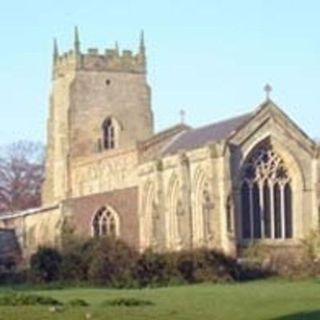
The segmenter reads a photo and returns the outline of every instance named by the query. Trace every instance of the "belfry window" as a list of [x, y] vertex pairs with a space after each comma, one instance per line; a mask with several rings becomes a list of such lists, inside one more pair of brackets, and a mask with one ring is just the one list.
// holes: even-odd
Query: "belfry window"
[[99, 210], [98, 210], [94, 217], [92, 224], [93, 234], [93, 236], [98, 237], [107, 236], [111, 237], [115, 237], [119, 235], [119, 225], [118, 218], [115, 213], [108, 209], [104, 207], [103, 207]]
[[103, 126], [103, 148], [106, 149], [114, 149], [115, 147], [115, 127], [112, 119], [110, 118], [108, 118], [104, 121]]
[[292, 238], [292, 193], [291, 180], [283, 161], [274, 151], [271, 144], [268, 142], [259, 146], [251, 155], [244, 165], [242, 173], [241, 189], [242, 223], [242, 235], [244, 239], [283, 239]]

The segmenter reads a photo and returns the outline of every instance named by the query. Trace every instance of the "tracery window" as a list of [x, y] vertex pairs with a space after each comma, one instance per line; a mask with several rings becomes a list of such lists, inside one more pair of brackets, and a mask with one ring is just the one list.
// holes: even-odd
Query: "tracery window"
[[281, 239], [292, 238], [292, 194], [291, 181], [284, 163], [277, 153], [274, 151], [270, 142], [266, 142], [258, 147], [251, 155], [244, 165], [242, 173], [241, 195], [242, 213], [242, 235], [244, 239], [259, 239], [263, 238], [272, 239]]
[[106, 149], [114, 149], [115, 147], [115, 127], [113, 122], [111, 118], [108, 118], [104, 121], [103, 126], [103, 148]]
[[168, 232], [167, 239], [167, 243], [168, 247], [173, 249], [178, 248], [182, 245], [183, 227], [184, 220], [185, 216], [185, 210], [184, 204], [181, 198], [180, 184], [176, 176], [174, 176], [170, 179], [168, 197], [169, 201], [169, 206], [167, 224]]
[[156, 198], [156, 191], [154, 183], [148, 183], [146, 188], [145, 209], [145, 216], [146, 218], [144, 226], [147, 230], [144, 235], [146, 238], [147, 247], [151, 246], [155, 248], [159, 245], [160, 233], [160, 217], [159, 204]]
[[102, 208], [98, 210], [94, 217], [92, 224], [93, 231], [93, 235], [96, 237], [100, 237], [104, 236], [115, 237], [119, 235], [119, 225], [118, 218], [114, 212], [110, 210], [105, 207], [102, 207]]
[[202, 192], [202, 213], [203, 225], [204, 241], [206, 241], [211, 240], [213, 235], [212, 232], [212, 212], [214, 208], [214, 205], [208, 187], [208, 183], [205, 183]]

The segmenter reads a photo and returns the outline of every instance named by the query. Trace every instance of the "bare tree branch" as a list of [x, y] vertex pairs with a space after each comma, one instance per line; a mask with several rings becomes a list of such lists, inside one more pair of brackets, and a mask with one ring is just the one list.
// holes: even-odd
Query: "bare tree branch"
[[25, 141], [20, 141], [0, 149], [0, 214], [4, 212], [12, 212], [27, 209], [33, 207], [41, 206], [41, 189], [44, 173], [44, 149], [42, 144]]

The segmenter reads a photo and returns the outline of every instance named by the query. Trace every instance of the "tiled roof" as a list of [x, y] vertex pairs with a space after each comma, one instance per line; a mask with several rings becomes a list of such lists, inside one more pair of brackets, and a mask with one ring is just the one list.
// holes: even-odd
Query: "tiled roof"
[[164, 155], [174, 154], [180, 150], [188, 150], [200, 147], [205, 145], [211, 143], [226, 139], [234, 132], [238, 129], [252, 117], [252, 113], [248, 113], [240, 116], [223, 121], [187, 131], [183, 133], [169, 143], [162, 153]]

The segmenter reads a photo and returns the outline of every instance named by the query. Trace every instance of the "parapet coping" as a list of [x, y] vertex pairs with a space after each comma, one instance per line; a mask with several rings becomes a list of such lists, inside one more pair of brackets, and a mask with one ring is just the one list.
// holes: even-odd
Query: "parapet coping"
[[34, 208], [29, 209], [21, 211], [9, 213], [0, 214], [0, 220], [6, 220], [15, 218], [24, 217], [30, 215], [48, 211], [59, 208], [61, 204], [60, 203], [52, 205]]

